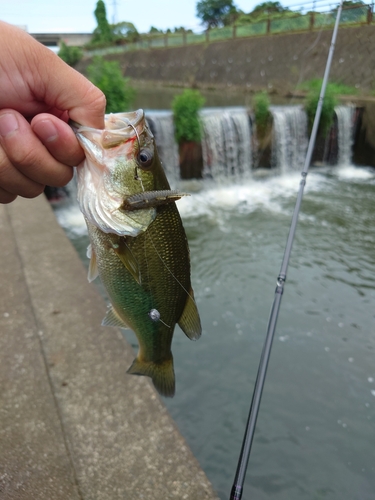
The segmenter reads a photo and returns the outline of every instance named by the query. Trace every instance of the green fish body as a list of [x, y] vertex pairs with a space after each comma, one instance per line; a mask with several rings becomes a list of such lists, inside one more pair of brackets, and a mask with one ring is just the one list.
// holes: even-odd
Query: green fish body
[[97, 132], [82, 126], [75, 131], [86, 153], [86, 161], [78, 169], [78, 199], [86, 220], [91, 244], [89, 276], [90, 281], [99, 275], [108, 293], [112, 305], [103, 321], [104, 325], [132, 328], [138, 338], [139, 353], [127, 373], [150, 376], [160, 394], [171, 397], [175, 391], [175, 382], [171, 344], [176, 322], [190, 339], [198, 339], [201, 333], [201, 325], [191, 285], [189, 250], [186, 235], [174, 200], [183, 195], [171, 190], [158, 157], [153, 137], [146, 124], [143, 111], [106, 116], [106, 130]]

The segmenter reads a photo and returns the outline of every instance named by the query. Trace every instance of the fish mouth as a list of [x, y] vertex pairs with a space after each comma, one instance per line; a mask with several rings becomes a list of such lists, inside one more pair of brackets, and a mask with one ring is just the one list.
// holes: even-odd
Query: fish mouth
[[[138, 139], [143, 132], [145, 127], [145, 117], [143, 109], [139, 109], [135, 111], [119, 113], [112, 113], [106, 114], [104, 118], [105, 126], [103, 130], [89, 127], [70, 121], [69, 123], [78, 138], [91, 137], [95, 137], [96, 141], [95, 142], [105, 149], [109, 149], [136, 137]], [[150, 131], [148, 133], [152, 135]]]

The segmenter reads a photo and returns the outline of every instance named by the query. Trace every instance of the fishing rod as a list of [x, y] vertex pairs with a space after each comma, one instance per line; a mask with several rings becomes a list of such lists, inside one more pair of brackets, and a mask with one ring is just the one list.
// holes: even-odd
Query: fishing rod
[[249, 459], [263, 390], [275, 331], [282, 297], [293, 243], [309, 167], [310, 165], [318, 129], [327, 84], [332, 61], [343, 4], [343, 0], [341, 0], [338, 10], [333, 32], [323, 80], [316, 112], [310, 137], [304, 165], [301, 175], [300, 186], [293, 214], [282, 263], [279, 274], [277, 278], [277, 284], [273, 303], [268, 324], [266, 336], [261, 356], [248, 418], [246, 426], [241, 450], [236, 473], [230, 496], [230, 500], [241, 500], [243, 491], [243, 487]]

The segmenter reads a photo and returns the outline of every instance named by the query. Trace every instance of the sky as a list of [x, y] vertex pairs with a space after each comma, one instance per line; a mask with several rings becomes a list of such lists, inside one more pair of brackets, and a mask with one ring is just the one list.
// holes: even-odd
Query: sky
[[[64, 32], [91, 33], [96, 26], [96, 21], [93, 13], [95, 9], [97, 0], [0, 0], [0, 19], [15, 25], [26, 26], [28, 32], [33, 33]], [[199, 19], [195, 17], [197, 0], [105, 0], [108, 21], [113, 23], [113, 16], [116, 15], [116, 22], [123, 21], [132, 22], [140, 33], [148, 32], [151, 26], [164, 30], [171, 28], [182, 26], [198, 31], [202, 30]], [[240, 9], [247, 13], [264, 0], [234, 0], [234, 4]], [[294, 5], [298, 2], [291, 0], [280, 0], [283, 6]]]

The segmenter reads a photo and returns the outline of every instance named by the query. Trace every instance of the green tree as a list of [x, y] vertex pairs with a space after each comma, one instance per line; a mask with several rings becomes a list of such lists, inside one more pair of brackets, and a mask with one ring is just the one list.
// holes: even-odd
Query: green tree
[[151, 26], [149, 32], [151, 34], [163, 33], [163, 31], [153, 26]]
[[92, 43], [109, 43], [113, 41], [113, 34], [109, 23], [108, 22], [106, 12], [106, 8], [103, 0], [98, 0], [94, 13], [95, 17], [97, 21], [97, 26], [93, 32], [93, 36]]
[[176, 140], [179, 144], [183, 141], [190, 141], [199, 142], [201, 137], [201, 131], [198, 113], [205, 101], [205, 100], [199, 91], [191, 89], [186, 89], [182, 94], [175, 96], [175, 97], [172, 103], [172, 107], [174, 119]]
[[190, 29], [185, 29], [185, 28], [181, 26], [182, 27], [175, 27], [173, 30], [174, 33], [184, 33], [184, 32], [188, 33], [192, 33], [193, 31]]
[[282, 6], [280, 2], [276, 1], [267, 1], [255, 6], [255, 7], [251, 13], [254, 16], [260, 16], [265, 14], [266, 15], [285, 12], [285, 11], [289, 11], [289, 9]]
[[106, 113], [117, 112], [123, 112], [129, 110], [134, 99], [135, 95], [135, 90], [130, 86], [129, 79], [123, 77], [119, 63], [116, 61], [107, 61], [97, 55], [93, 60], [92, 64], [88, 66], [87, 71], [89, 79], [105, 94], [107, 101]]
[[235, 16], [238, 11], [232, 0], [200, 0], [196, 5], [196, 10], [197, 16], [208, 29], [225, 25], [229, 24], [230, 22], [234, 20]]
[[119, 41], [136, 42], [139, 38], [139, 34], [136, 28], [133, 23], [124, 21], [110, 26], [113, 37], [115, 41]]
[[68, 64], [68, 65], [73, 66], [83, 57], [83, 52], [80, 47], [74, 46], [68, 46], [63, 42], [61, 42], [60, 48], [58, 54], [58, 56]]

